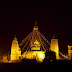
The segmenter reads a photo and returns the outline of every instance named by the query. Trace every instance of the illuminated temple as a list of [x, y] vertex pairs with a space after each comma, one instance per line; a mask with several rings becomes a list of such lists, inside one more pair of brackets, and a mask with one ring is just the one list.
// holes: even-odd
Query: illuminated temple
[[18, 42], [16, 36], [12, 42], [11, 51], [11, 60], [19, 60], [21, 56], [21, 49], [19, 47]]
[[[45, 38], [43, 34], [42, 35], [38, 28], [37, 23], [37, 21], [35, 21], [35, 25], [33, 26], [33, 30], [27, 37], [22, 40], [20, 44], [19, 45], [16, 37], [16, 35], [12, 42], [11, 49], [11, 51], [10, 60], [13, 61], [24, 59], [36, 59], [38, 61], [43, 62], [43, 60], [44, 60], [46, 56], [45, 53], [49, 52], [47, 53], [50, 54], [53, 52], [55, 53], [56, 59], [56, 60], [60, 60], [62, 55], [63, 59], [71, 60], [72, 58], [72, 46], [69, 46], [68, 44], [68, 55], [67, 56], [60, 52], [59, 49], [58, 39], [53, 39], [55, 38], [51, 39], [51, 44], [48, 40], [48, 39]], [[47, 58], [49, 58], [49, 56], [52, 56], [50, 55], [48, 55]], [[5, 56], [3, 59], [7, 59]], [[50, 59], [51, 58], [53, 57], [50, 57]]]
[[51, 39], [51, 44], [50, 47], [52, 52], [53, 50], [56, 54], [56, 59], [60, 59], [59, 54], [59, 50], [58, 39]]
[[[21, 58], [22, 59], [26, 58], [24, 59], [36, 59], [38, 61], [43, 61], [45, 57], [45, 53], [48, 51], [52, 51], [55, 52], [56, 58], [58, 60], [60, 60], [60, 56], [59, 55], [63, 56], [64, 58], [68, 59], [68, 57], [64, 55], [60, 52], [59, 51], [58, 39], [53, 39], [55, 38], [51, 39], [51, 43], [42, 35], [38, 29], [37, 22], [36, 20], [35, 22], [35, 26], [33, 26], [33, 31], [23, 40], [22, 41], [19, 45], [17, 40], [16, 36], [12, 42], [11, 51], [11, 60], [19, 60]], [[70, 61], [71, 59], [71, 52], [72, 54], [71, 48], [72, 47], [68, 46], [68, 53]], [[22, 56], [21, 54], [22, 51]]]

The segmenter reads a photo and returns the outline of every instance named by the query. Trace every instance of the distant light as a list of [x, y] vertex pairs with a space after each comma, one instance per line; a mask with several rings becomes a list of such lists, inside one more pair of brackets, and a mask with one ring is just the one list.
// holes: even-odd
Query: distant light
[[49, 56], [46, 57], [49, 58]]
[[52, 61], [51, 59], [50, 61]]

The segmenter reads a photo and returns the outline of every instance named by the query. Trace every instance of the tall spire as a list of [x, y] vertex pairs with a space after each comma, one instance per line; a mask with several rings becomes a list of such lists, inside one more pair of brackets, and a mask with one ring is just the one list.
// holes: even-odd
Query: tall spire
[[35, 25], [37, 25], [37, 20], [35, 20]]
[[33, 30], [38, 30], [37, 21], [36, 19], [35, 21], [35, 25], [33, 26]]

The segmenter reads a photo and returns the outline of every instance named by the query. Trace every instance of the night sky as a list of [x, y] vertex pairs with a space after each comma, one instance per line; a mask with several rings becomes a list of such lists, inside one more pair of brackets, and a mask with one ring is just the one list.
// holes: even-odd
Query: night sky
[[10, 2], [12, 1], [0, 1], [0, 54], [4, 54], [8, 52], [9, 51], [10, 51], [11, 44], [14, 37], [16, 34], [17, 40], [18, 38], [19, 43], [33, 30], [34, 22], [36, 19], [38, 22], [39, 30], [50, 42], [55, 33], [55, 38], [59, 39], [59, 47], [61, 52], [63, 53], [67, 53], [67, 44], [72, 45], [72, 26], [71, 28], [72, 20], [72, 14], [71, 9], [72, 11], [71, 2], [64, 0], [61, 2], [62, 1], [57, 1], [53, 0], [55, 1], [36, 1], [32, 2], [34, 1], [29, 1], [25, 2], [24, 0], [24, 2], [20, 1]]

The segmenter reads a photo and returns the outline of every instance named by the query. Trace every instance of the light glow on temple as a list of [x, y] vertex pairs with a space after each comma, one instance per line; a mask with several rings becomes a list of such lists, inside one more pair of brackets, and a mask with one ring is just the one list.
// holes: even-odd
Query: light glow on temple
[[18, 42], [16, 36], [12, 42], [11, 51], [11, 60], [19, 60], [21, 56], [21, 49], [19, 47]]
[[[64, 58], [63, 59], [71, 60], [72, 58], [72, 46], [69, 46], [68, 44], [68, 56], [65, 55], [59, 51], [59, 48], [58, 39], [53, 38], [52, 40], [51, 38], [51, 44], [48, 39], [47, 39], [42, 35], [38, 29], [39, 27], [37, 25], [37, 21], [35, 21], [35, 26], [33, 26], [33, 31], [23, 40], [22, 41], [19, 45], [16, 37], [16, 35], [12, 42], [11, 49], [10, 59], [8, 62], [8, 58], [7, 60], [8, 56], [3, 56], [3, 60], [1, 60], [1, 62], [5, 62], [9, 63], [19, 61], [23, 59], [36, 59], [38, 63], [39, 62], [43, 62], [43, 60], [44, 60], [46, 56], [45, 54], [47, 51], [51, 51], [49, 52], [53, 54], [55, 53], [55, 55], [53, 56], [56, 56], [56, 60], [60, 60], [60, 58], [61, 60], [60, 55]], [[53, 61], [52, 58], [55, 59], [53, 58], [55, 57], [51, 57], [54, 55], [50, 55], [46, 57], [49, 59], [51, 60], [49, 61]]]

